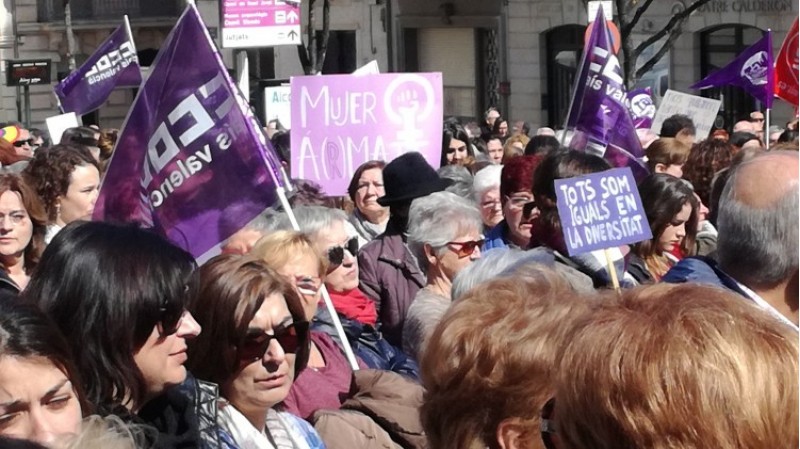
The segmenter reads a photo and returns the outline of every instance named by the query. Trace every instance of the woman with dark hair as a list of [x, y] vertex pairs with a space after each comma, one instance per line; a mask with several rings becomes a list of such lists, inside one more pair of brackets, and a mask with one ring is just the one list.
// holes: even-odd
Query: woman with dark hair
[[19, 175], [8, 173], [0, 175], [0, 267], [2, 271], [0, 275], [0, 290], [8, 290], [16, 294], [28, 285], [30, 275], [38, 263], [45, 246], [44, 239], [46, 228], [46, 216], [44, 209], [35, 193], [22, 180]]
[[0, 301], [0, 436], [30, 440], [48, 446], [56, 446], [70, 436], [80, 433], [82, 413], [91, 410], [85, 401], [79, 376], [73, 363], [70, 348], [57, 328], [47, 317], [34, 307], [10, 301]]
[[[530, 247], [537, 247], [541, 246], [552, 250], [557, 261], [578, 270], [591, 277], [595, 288], [611, 286], [611, 275], [608, 271], [607, 260], [603, 250], [568, 257], [566, 244], [564, 240], [561, 222], [558, 211], [555, 187], [555, 180], [568, 178], [605, 171], [611, 169], [609, 163], [601, 157], [573, 150], [550, 153], [536, 169], [533, 179], [533, 193], [536, 207], [541, 213], [534, 221]], [[625, 270], [625, 263], [622, 252], [619, 248], [610, 248], [609, 252], [616, 268], [621, 286], [633, 286], [636, 282]]]
[[467, 133], [460, 123], [453, 119], [447, 119], [444, 124], [442, 144], [442, 153], [440, 166], [459, 164], [463, 164], [474, 158], [474, 153]]
[[320, 448], [324, 446], [313, 428], [303, 420], [283, 410], [279, 404], [287, 397], [294, 380], [305, 367], [309, 356], [308, 333], [309, 327], [300, 298], [293, 285], [284, 279], [264, 262], [255, 258], [236, 255], [222, 255], [211, 260], [200, 269], [200, 293], [191, 299], [188, 306], [205, 330], [190, 347], [188, 366], [197, 377], [220, 385], [220, 393], [229, 403], [220, 410], [218, 421], [239, 447], [271, 448], [274, 442], [290, 443], [292, 447]]
[[693, 147], [686, 162], [683, 167], [683, 178], [687, 180], [691, 183], [703, 204], [711, 204], [710, 199], [710, 194], [714, 177], [717, 172], [731, 165], [734, 154], [734, 149], [731, 143], [715, 139], [708, 139], [700, 142]]
[[216, 417], [207, 414], [217, 409], [206, 407], [216, 400], [208, 387], [189, 378], [183, 365], [187, 358], [187, 340], [197, 336], [201, 329], [184, 305], [195, 294], [198, 283], [192, 256], [155, 233], [134, 226], [95, 222], [76, 222], [65, 227], [47, 248], [36, 271], [23, 295], [24, 299], [39, 306], [60, 328], [74, 352], [87, 398], [102, 415], [115, 414], [129, 421], [142, 420], [160, 430], [156, 446], [165, 448], [182, 441], [181, 447], [216, 447], [218, 435], [212, 430], [200, 432], [200, 428], [210, 429], [205, 423], [216, 423]]
[[52, 147], [39, 150], [22, 173], [23, 178], [28, 185], [35, 189], [42, 201], [47, 214], [48, 226], [45, 241], [49, 242], [66, 225], [76, 220], [87, 220], [91, 218], [99, 192], [100, 178], [99, 165], [86, 148], [78, 145], [59, 144]]
[[66, 129], [61, 137], [60, 144], [66, 144], [79, 145], [85, 147], [96, 161], [100, 162], [101, 150], [98, 144], [102, 134], [97, 130], [87, 127], [74, 127]]
[[694, 255], [698, 221], [697, 216], [699, 206], [693, 190], [687, 181], [676, 178], [668, 174], [652, 174], [643, 180], [638, 187], [643, 207], [654, 238], [633, 244], [628, 271], [640, 284], [658, 282], [677, 260], [672, 253], [676, 247], [682, 249], [681, 254]]
[[357, 168], [348, 187], [348, 193], [355, 206], [352, 213], [348, 218], [350, 223], [354, 226], [359, 236], [359, 246], [362, 246], [384, 232], [389, 218], [389, 209], [377, 203], [377, 199], [385, 195], [382, 170], [385, 166], [385, 162], [376, 160], [367, 162]]
[[496, 119], [492, 128], [492, 137], [499, 138], [503, 144], [509, 136], [509, 127], [507, 119], [506, 119], [501, 116]]

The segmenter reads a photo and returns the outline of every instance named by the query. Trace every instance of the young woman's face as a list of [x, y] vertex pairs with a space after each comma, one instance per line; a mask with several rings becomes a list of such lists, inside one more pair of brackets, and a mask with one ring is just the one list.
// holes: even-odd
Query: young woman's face
[[690, 203], [685, 203], [680, 212], [674, 216], [672, 220], [658, 238], [658, 245], [662, 252], [671, 252], [676, 246], [680, 244], [686, 235], [685, 224], [690, 218], [692, 210], [692, 207]]
[[157, 396], [169, 387], [180, 384], [186, 377], [186, 371], [184, 364], [187, 359], [187, 340], [196, 337], [202, 330], [189, 311], [185, 311], [178, 324], [177, 331], [168, 335], [164, 335], [161, 325], [156, 325], [142, 347], [134, 353], [134, 360], [145, 381], [147, 389], [146, 396], [151, 398]]
[[500, 164], [502, 161], [504, 150], [502, 142], [498, 139], [492, 139], [487, 142], [487, 149], [489, 158], [493, 163]]
[[462, 161], [466, 158], [468, 154], [467, 145], [464, 141], [453, 138], [451, 139], [446, 157], [449, 165], [457, 164]]
[[57, 225], [64, 226], [76, 220], [90, 220], [92, 215], [99, 192], [99, 171], [92, 165], [80, 165], [75, 167], [71, 175], [69, 185], [66, 194], [58, 198], [59, 211], [57, 219]]
[[30, 243], [32, 238], [33, 227], [32, 222], [23, 204], [19, 193], [12, 191], [6, 191], [0, 197], [0, 257], [16, 257], [22, 255], [25, 250]]
[[0, 358], [0, 435], [14, 438], [31, 440], [49, 447], [61, 447], [70, 435], [77, 434], [80, 430], [82, 414], [80, 405], [72, 384], [65, 374], [48, 359], [37, 357], [23, 358], [8, 356]]
[[[251, 350], [245, 350], [246, 358], [241, 357], [245, 355], [240, 352], [239, 369], [230, 380], [220, 385], [223, 396], [242, 412], [265, 410], [274, 406], [284, 400], [288, 394], [295, 376], [294, 370], [296, 354], [281, 346], [278, 339], [270, 339], [265, 351], [252, 357]], [[258, 348], [267, 335], [289, 335], [288, 327], [294, 322], [288, 309], [284, 296], [278, 292], [267, 296], [253, 318], [248, 325], [245, 346], [249, 348]]]

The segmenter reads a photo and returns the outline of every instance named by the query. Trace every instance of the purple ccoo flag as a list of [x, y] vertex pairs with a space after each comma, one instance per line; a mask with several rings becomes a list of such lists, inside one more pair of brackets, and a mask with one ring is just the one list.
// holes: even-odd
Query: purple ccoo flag
[[84, 64], [54, 87], [55, 92], [63, 112], [74, 112], [79, 115], [86, 114], [100, 108], [115, 88], [122, 87], [140, 87], [142, 79], [136, 51], [129, 29], [126, 16], [125, 24], [118, 27], [98, 48], [95, 52]]
[[761, 39], [746, 49], [727, 65], [715, 71], [689, 88], [698, 90], [727, 85], [734, 85], [742, 88], [764, 104], [766, 108], [771, 108], [774, 95], [774, 67], [773, 60], [771, 30], [769, 29]]
[[627, 106], [627, 93], [621, 73], [619, 61], [614, 53], [611, 37], [604, 18], [602, 8], [599, 8], [590, 36], [584, 48], [584, 55], [576, 75], [572, 101], [565, 128], [575, 130], [570, 144], [571, 148], [584, 151], [604, 157], [613, 167], [630, 167], [637, 180], [650, 173], [642, 160], [644, 155]]
[[652, 97], [651, 88], [647, 88], [635, 89], [629, 92], [626, 99], [633, 123], [635, 129], [645, 129], [649, 130], [652, 126], [653, 120], [656, 113], [656, 107]]
[[276, 201], [279, 182], [271, 162], [277, 159], [247, 108], [243, 97], [233, 82], [194, 5], [190, 3], [168, 37], [130, 111], [111, 160], [95, 208], [93, 219], [121, 222], [137, 222], [150, 225], [189, 252], [200, 262], [216, 254], [220, 244]]

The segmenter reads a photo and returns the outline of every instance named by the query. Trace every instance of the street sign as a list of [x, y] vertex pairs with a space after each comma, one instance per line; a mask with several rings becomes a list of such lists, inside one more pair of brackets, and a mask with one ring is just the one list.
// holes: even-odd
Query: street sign
[[23, 86], [47, 84], [51, 84], [51, 59], [42, 59], [38, 60], [6, 60], [6, 86]]
[[227, 48], [241, 48], [264, 47], [283, 45], [295, 45], [302, 44], [301, 35], [301, 24], [300, 3], [281, 0], [222, 0], [221, 5], [222, 29], [222, 47]]

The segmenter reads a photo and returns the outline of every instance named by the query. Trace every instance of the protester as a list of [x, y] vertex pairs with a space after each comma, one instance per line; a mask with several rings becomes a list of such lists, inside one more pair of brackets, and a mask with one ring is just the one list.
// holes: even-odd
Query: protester
[[694, 449], [713, 448], [796, 448], [798, 444], [798, 334], [778, 323], [769, 315], [721, 290], [687, 284], [678, 286], [656, 285], [623, 292], [619, 299], [612, 295], [597, 303], [594, 312], [575, 328], [561, 354], [559, 367], [555, 376], [555, 395], [542, 413], [547, 420], [542, 427], [544, 441], [562, 449], [674, 448]]
[[33, 156], [34, 152], [34, 139], [31, 135], [28, 129], [25, 128], [21, 123], [15, 122], [7, 122], [9, 123], [0, 124], [0, 128], [6, 129], [10, 127], [16, 129], [8, 135], [13, 138], [10, 141], [15, 148], [18, 154], [29, 158]]
[[237, 447], [270, 447], [287, 443], [290, 447], [325, 448], [315, 430], [303, 420], [282, 410], [279, 405], [287, 396], [294, 380], [305, 368], [309, 353], [308, 334], [309, 323], [306, 319], [301, 301], [292, 285], [285, 280], [264, 262], [254, 258], [236, 255], [214, 257], [201, 268], [199, 294], [188, 301], [187, 307], [204, 330], [189, 348], [187, 365], [197, 377], [220, 386], [220, 394], [228, 403], [219, 410], [217, 421], [231, 436]]
[[646, 150], [647, 164], [651, 173], [665, 173], [679, 178], [683, 176], [683, 166], [688, 159], [691, 149], [691, 147], [674, 138], [659, 138], [651, 143]]
[[127, 422], [145, 422], [159, 431], [150, 443], [160, 447], [173, 447], [179, 442], [184, 447], [219, 447], [220, 434], [216, 430], [216, 386], [204, 384], [187, 375], [185, 368], [187, 341], [200, 334], [200, 327], [184, 306], [197, 289], [194, 261], [190, 255], [158, 235], [131, 225], [117, 225], [99, 222], [77, 222], [69, 225], [55, 237], [44, 253], [39, 265], [23, 295], [23, 299], [40, 307], [64, 334], [74, 355], [87, 400], [100, 415], [117, 415]]
[[547, 154], [556, 151], [560, 148], [560, 144], [557, 138], [553, 135], [548, 135], [538, 135], [533, 137], [528, 143], [525, 148], [524, 154], [527, 155]]
[[761, 142], [765, 141], [764, 136], [765, 118], [763, 112], [759, 111], [752, 111], [749, 117], [752, 124], [753, 132]]
[[82, 413], [91, 413], [91, 407], [86, 403], [79, 376], [72, 359], [71, 350], [56, 326], [36, 308], [11, 301], [0, 301], [0, 436], [29, 440], [51, 447], [62, 447], [69, 437], [80, 433]]
[[504, 219], [486, 234], [486, 241], [482, 250], [488, 250], [494, 248], [527, 248], [530, 239], [532, 226], [531, 222], [536, 216], [535, 204], [531, 190], [534, 180], [534, 171], [542, 160], [542, 156], [520, 156], [509, 161], [505, 164], [501, 172], [500, 193], [501, 203]]
[[741, 132], [748, 133], [755, 135], [757, 130], [753, 123], [747, 119], [745, 120], [741, 120], [735, 123], [732, 129], [733, 134]]
[[721, 140], [727, 142], [729, 139], [729, 133], [724, 129], [715, 129], [711, 134], [710, 138], [713, 139]]
[[47, 213], [48, 223], [45, 241], [50, 242], [63, 227], [76, 220], [87, 220], [91, 218], [99, 191], [99, 166], [88, 150], [80, 146], [60, 144], [52, 147], [39, 150], [22, 173], [23, 178], [28, 185], [34, 188], [41, 199]]
[[371, 161], [363, 164], [356, 169], [348, 187], [348, 194], [355, 207], [349, 217], [349, 222], [355, 227], [359, 237], [359, 246], [362, 246], [385, 232], [389, 217], [389, 209], [378, 204], [377, 199], [385, 195], [382, 171], [385, 166], [384, 161]]
[[33, 151], [29, 147], [24, 145], [20, 146], [14, 141], [19, 137], [20, 129], [15, 126], [10, 126], [0, 130], [2, 134], [2, 138], [0, 138], [0, 163], [4, 169], [16, 173], [21, 172], [28, 164], [28, 162], [33, 155]]
[[530, 138], [525, 135], [515, 135], [508, 138], [505, 143], [503, 147], [503, 154], [502, 163], [508, 160], [511, 158], [523, 155], [526, 145], [530, 142]]
[[496, 107], [489, 107], [484, 114], [484, 122], [481, 126], [481, 138], [484, 142], [488, 141], [492, 134], [493, 128], [497, 119], [501, 116], [499, 112]]
[[530, 132], [531, 130], [531, 126], [529, 122], [520, 120], [514, 122], [512, 129], [512, 136], [520, 136], [529, 137]]
[[471, 146], [468, 145], [469, 139], [463, 127], [457, 121], [447, 121], [444, 125], [442, 144], [442, 150], [440, 166], [460, 164], [464, 163], [467, 158], [473, 158], [474, 154]]
[[677, 248], [684, 248], [688, 256], [694, 253], [697, 230], [699, 206], [690, 185], [685, 181], [668, 174], [651, 174], [639, 184], [638, 188], [645, 214], [653, 236], [652, 239], [639, 242], [632, 246], [632, 254], [628, 261], [628, 271], [639, 284], [658, 282], [677, 260], [672, 252]]
[[797, 144], [799, 135], [797, 130], [788, 129], [780, 135], [778, 139], [778, 143], [790, 143]]
[[441, 179], [451, 180], [451, 183], [445, 190], [455, 194], [462, 198], [469, 198], [471, 199], [474, 193], [472, 187], [474, 180], [473, 176], [467, 166], [457, 165], [449, 165], [441, 167], [437, 171], [437, 173]]
[[0, 174], [0, 269], [0, 290], [16, 294], [27, 286], [31, 275], [38, 263], [45, 246], [44, 238], [46, 230], [46, 215], [37, 195], [22, 180], [18, 174]]
[[768, 139], [771, 148], [777, 143], [780, 136], [785, 130], [778, 126], [770, 126], [769, 130]]
[[51, 146], [51, 143], [49, 134], [47, 131], [36, 128], [32, 128], [28, 131], [30, 131], [32, 141], [31, 148], [34, 152], [38, 149], [42, 147], [47, 147]]
[[756, 148], [762, 148], [761, 141], [760, 141], [756, 134], [749, 132], [738, 131], [740, 132], [734, 132], [730, 137], [729, 142], [734, 148], [734, 153], [737, 153], [743, 149]]
[[441, 179], [419, 153], [411, 152], [398, 157], [386, 166], [383, 173], [386, 195], [377, 201], [381, 205], [390, 208], [390, 217], [386, 232], [365, 246], [359, 253], [358, 262], [360, 273], [360, 289], [371, 299], [375, 301], [382, 333], [388, 342], [397, 347], [402, 343], [402, 326], [409, 306], [418, 290], [425, 286], [425, 277], [407, 248], [405, 235], [408, 228], [408, 213], [412, 200], [443, 190], [450, 185], [451, 181]]
[[119, 135], [119, 130], [115, 129], [103, 129], [99, 136], [97, 145], [99, 150], [99, 161], [103, 171], [104, 173], [110, 160]]
[[734, 151], [733, 146], [729, 143], [714, 139], [708, 139], [700, 142], [693, 148], [686, 162], [683, 167], [683, 178], [691, 182], [696, 192], [704, 204], [710, 204], [710, 195], [712, 182], [715, 174], [722, 169], [729, 166], [734, 155]]
[[536, 132], [536, 136], [551, 136], [555, 137], [556, 133], [555, 132], [552, 128], [546, 127], [539, 127]]
[[502, 167], [498, 165], [494, 165], [483, 168], [474, 175], [472, 189], [475, 202], [479, 207], [484, 227], [483, 230], [487, 232], [498, 224], [503, 220], [502, 204], [500, 193], [500, 184], [502, 171]]
[[798, 247], [798, 153], [791, 151], [771, 151], [752, 158], [731, 169], [730, 175], [720, 199], [717, 225], [719, 232], [717, 255], [718, 265], [708, 258], [687, 258], [678, 263], [662, 280], [669, 282], [684, 282], [689, 281], [714, 284], [734, 291], [796, 326], [798, 322]]
[[480, 213], [473, 204], [448, 192], [438, 192], [413, 201], [409, 216], [408, 242], [409, 248], [418, 261], [422, 270], [426, 273], [427, 283], [425, 287], [418, 291], [409, 309], [403, 329], [403, 351], [414, 359], [418, 360], [433, 329], [447, 310], [450, 304], [452, 282], [459, 272], [481, 256], [481, 247], [484, 241], [481, 231], [482, 225]]
[[504, 448], [508, 449], [541, 448], [538, 411], [552, 395], [561, 349], [570, 339], [575, 327], [588, 311], [589, 303], [583, 298], [576, 297], [565, 282], [548, 268], [529, 268], [527, 276], [494, 280], [479, 286], [454, 303], [432, 334], [421, 361], [423, 382], [426, 392], [422, 413], [422, 422], [432, 448]]
[[540, 213], [533, 221], [530, 247], [544, 247], [553, 251], [556, 261], [571, 267], [592, 278], [595, 288], [603, 288], [612, 286], [612, 277], [608, 270], [608, 257], [613, 261], [621, 286], [628, 287], [635, 285], [637, 281], [626, 271], [622, 250], [616, 247], [610, 248], [606, 251], [600, 250], [569, 256], [563, 234], [561, 220], [558, 212], [555, 188], [555, 180], [568, 178], [605, 171], [611, 168], [607, 161], [597, 156], [573, 150], [563, 152], [551, 153], [539, 164], [533, 176], [533, 184], [532, 189], [536, 207]]
[[492, 133], [491, 137], [500, 139], [504, 144], [509, 135], [509, 125], [507, 119], [502, 117], [498, 117], [494, 122], [492, 129]]
[[[273, 221], [281, 214], [270, 208], [261, 213], [243, 227], [235, 232], [228, 238], [221, 243], [221, 254], [247, 254], [253, 248], [257, 241], [273, 229]], [[236, 215], [235, 212], [240, 208], [229, 207], [221, 217], [224, 222], [220, 224], [220, 229], [224, 231], [235, 227], [239, 223], [231, 222]]]
[[486, 144], [487, 148], [487, 154], [490, 161], [495, 164], [501, 164], [504, 159], [504, 146], [502, 140], [498, 137], [493, 136], [488, 140]]
[[660, 137], [664, 138], [665, 137], [675, 138], [685, 144], [690, 146], [694, 144], [696, 132], [695, 123], [686, 115], [677, 114], [664, 119], [660, 133]]
[[101, 134], [99, 131], [88, 127], [72, 127], [74, 128], [69, 128], [62, 134], [60, 143], [66, 145], [70, 144], [83, 146], [89, 150], [93, 158], [99, 163], [101, 159], [101, 150], [98, 145]]

